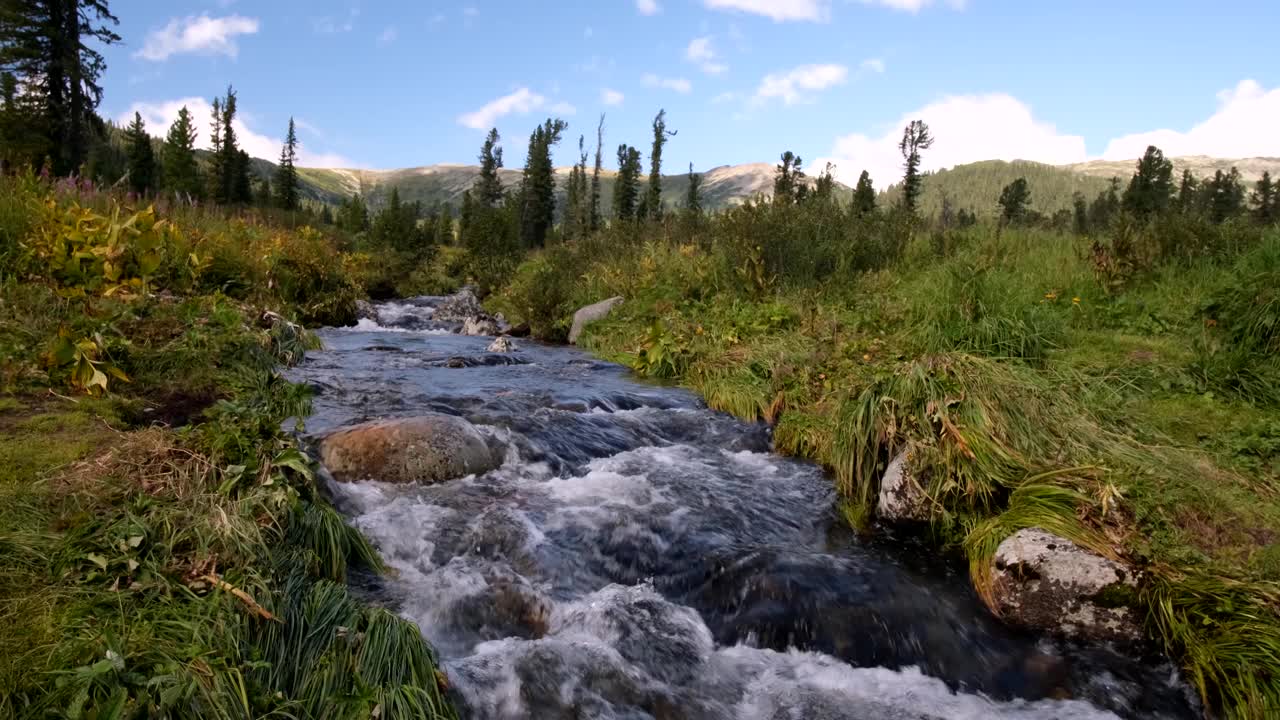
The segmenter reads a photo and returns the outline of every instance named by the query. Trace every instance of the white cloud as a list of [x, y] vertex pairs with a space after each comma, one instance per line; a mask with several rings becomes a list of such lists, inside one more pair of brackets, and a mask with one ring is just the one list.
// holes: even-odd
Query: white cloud
[[728, 70], [728, 66], [720, 60], [717, 52], [712, 44], [712, 39], [709, 35], [693, 39], [688, 46], [685, 55], [687, 60], [698, 65], [705, 73], [715, 75], [721, 74]]
[[469, 128], [483, 130], [493, 127], [498, 119], [507, 115], [515, 114], [524, 115], [543, 108], [556, 115], [572, 115], [576, 113], [576, 107], [566, 102], [549, 103], [546, 97], [532, 91], [526, 87], [522, 87], [509, 94], [495, 99], [475, 111], [461, 115], [457, 119], [458, 123]]
[[830, 18], [830, 6], [828, 0], [704, 0], [704, 4], [711, 9], [736, 11], [768, 17], [776, 22], [791, 21], [801, 21], [824, 22]]
[[870, 58], [860, 62], [860, 69], [862, 70], [879, 74], [884, 73], [886, 69], [886, 65], [884, 60], [880, 58]]
[[1126, 160], [1141, 157], [1148, 145], [1156, 145], [1168, 156], [1205, 155], [1223, 158], [1240, 158], [1261, 156], [1280, 157], [1280, 135], [1267, 129], [1280, 127], [1280, 87], [1267, 91], [1255, 80], [1245, 79], [1234, 88], [1218, 93], [1218, 110], [1207, 119], [1184, 132], [1166, 129], [1127, 135], [1111, 140], [1101, 157], [1110, 160]]
[[380, 47], [386, 47], [395, 41], [398, 36], [398, 30], [393, 26], [388, 26], [380, 33], [375, 43]]
[[345, 20], [339, 21], [331, 16], [316, 17], [312, 19], [313, 28], [317, 34], [332, 34], [349, 32], [353, 30], [360, 11], [358, 7], [353, 7]]
[[135, 53], [135, 57], [153, 61], [164, 61], [173, 55], [185, 53], [220, 54], [234, 58], [238, 55], [237, 35], [258, 33], [260, 25], [258, 19], [235, 15], [213, 18], [206, 14], [171, 20], [164, 28], [152, 32], [147, 38], [142, 49]]
[[656, 0], [636, 0], [636, 5], [637, 9], [641, 14], [650, 16], [661, 12], [661, 8]]
[[[131, 122], [135, 112], [140, 113], [147, 126], [150, 134], [157, 137], [164, 137], [183, 106], [188, 108], [198, 132], [197, 146], [209, 150], [209, 128], [212, 108], [209, 102], [199, 97], [188, 97], [179, 99], [159, 102], [135, 102], [116, 119], [121, 123]], [[251, 156], [276, 161], [279, 157], [283, 139], [257, 133], [245, 123], [242, 111], [232, 124], [240, 147]], [[350, 168], [359, 166], [341, 155], [311, 151], [305, 142], [299, 142], [299, 165], [307, 167], [331, 167]], [[295, 119], [295, 124], [302, 128], [310, 127]]]
[[1088, 160], [1084, 137], [1060, 134], [1053, 125], [1037, 120], [1028, 106], [1008, 94], [946, 96], [918, 110], [904, 114], [884, 134], [877, 137], [856, 133], [837, 138], [831, 156], [817, 159], [813, 167], [819, 167], [829, 161], [837, 166], [837, 179], [847, 184], [853, 184], [862, 170], [867, 170], [878, 188], [883, 188], [901, 179], [903, 161], [898, 148], [904, 125], [919, 118], [927, 123], [935, 140], [933, 147], [923, 153], [923, 170], [936, 170], [976, 161], [994, 159], [1010, 160], [1021, 159], [1053, 164], [1068, 164]]
[[617, 106], [622, 104], [625, 98], [624, 94], [618, 91], [607, 88], [601, 90], [601, 101], [604, 105], [611, 106]]
[[806, 91], [812, 92], [822, 90], [845, 82], [848, 75], [847, 67], [837, 64], [811, 64], [798, 67], [788, 71], [768, 74], [762, 81], [753, 98], [753, 102], [760, 104], [775, 98], [780, 99], [788, 106], [807, 100]]
[[690, 93], [692, 89], [692, 85], [690, 81], [684, 78], [663, 78], [651, 73], [648, 73], [642, 76], [642, 84], [648, 87], [660, 88], [673, 90], [684, 95]]
[[[897, 10], [915, 13], [926, 7], [935, 4], [935, 0], [860, 0], [863, 4], [878, 5]], [[965, 8], [968, 0], [943, 0], [943, 4], [960, 11]]]

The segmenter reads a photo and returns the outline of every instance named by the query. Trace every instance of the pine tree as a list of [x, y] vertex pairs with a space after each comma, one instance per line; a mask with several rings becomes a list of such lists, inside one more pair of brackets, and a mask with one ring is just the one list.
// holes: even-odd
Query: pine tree
[[287, 211], [296, 211], [299, 205], [298, 178], [295, 164], [297, 157], [297, 140], [294, 120], [291, 116], [285, 143], [282, 147], [280, 161], [275, 174], [275, 198], [277, 206]]
[[864, 170], [860, 175], [855, 188], [852, 201], [852, 209], [854, 217], [863, 217], [873, 214], [876, 210], [876, 193], [868, 171]]
[[814, 187], [813, 198], [816, 201], [822, 203], [831, 203], [834, 199], [835, 183], [834, 174], [834, 166], [828, 162], [818, 177]]
[[641, 171], [641, 156], [636, 148], [624, 144], [619, 146], [617, 151], [618, 171], [615, 181], [613, 203], [614, 216], [617, 221], [634, 221], [637, 217], [639, 193], [639, 175]]
[[500, 138], [497, 128], [493, 128], [489, 132], [484, 143], [479, 157], [480, 163], [480, 172], [475, 185], [473, 198], [488, 207], [496, 207], [503, 199], [503, 189], [499, 171], [503, 166], [503, 149], [499, 146]]
[[694, 216], [701, 215], [703, 210], [701, 193], [702, 185], [702, 175], [694, 172], [692, 163], [690, 163], [688, 173], [688, 184], [685, 205], [685, 209], [688, 214]]
[[1229, 173], [1224, 173], [1220, 170], [1215, 172], [1214, 178], [1207, 183], [1205, 189], [1210, 220], [1215, 223], [1221, 223], [1236, 217], [1244, 211], [1245, 190], [1238, 169], [1233, 167]]
[[126, 131], [130, 188], [139, 195], [147, 195], [155, 190], [156, 164], [150, 135], [146, 132], [145, 125], [139, 113], [135, 111], [135, 118]]
[[774, 202], [781, 204], [790, 204], [801, 198], [802, 192], [800, 188], [805, 186], [805, 176], [802, 170], [802, 159], [790, 151], [785, 151], [780, 158], [781, 162], [776, 167], [773, 195]]
[[207, 183], [208, 187], [207, 194], [213, 202], [225, 202], [226, 198], [223, 186], [225, 172], [222, 167], [225, 157], [222, 148], [223, 135], [222, 124], [223, 115], [221, 98], [215, 98], [212, 104], [212, 117], [210, 127], [211, 150], [208, 162]]
[[663, 214], [662, 200], [661, 159], [664, 146], [669, 138], [676, 136], [676, 131], [667, 132], [665, 120], [665, 109], [661, 109], [655, 117], [652, 124], [653, 132], [653, 141], [650, 159], [650, 171], [647, 191], [644, 203], [649, 219], [660, 220]]
[[1074, 232], [1078, 235], [1087, 235], [1089, 231], [1088, 205], [1084, 195], [1078, 191], [1073, 194], [1073, 226]]
[[1112, 177], [1108, 189], [1100, 193], [1089, 207], [1089, 226], [1096, 231], [1105, 229], [1121, 208], [1120, 188], [1121, 182], [1118, 177]]
[[439, 246], [452, 245], [454, 241], [453, 230], [453, 216], [451, 207], [448, 205], [443, 205], [435, 220], [434, 235], [434, 245]]
[[1200, 190], [1198, 181], [1189, 169], [1184, 169], [1179, 188], [1176, 203], [1178, 211], [1184, 214], [1193, 214], [1199, 211], [1199, 204]]
[[549, 118], [531, 134], [525, 168], [523, 172], [521, 188], [520, 240], [525, 248], [540, 248], [545, 246], [547, 236], [553, 224], [555, 208], [554, 170], [551, 157], [551, 148], [558, 143], [567, 125], [563, 120]]
[[322, 224], [329, 225], [335, 225], [335, 220], [334, 215], [330, 205], [326, 203], [322, 206], [319, 218], [319, 220]]
[[602, 223], [601, 200], [602, 151], [605, 115], [601, 114], [597, 129], [597, 141], [590, 191], [590, 230], [593, 234], [599, 229]]
[[998, 202], [1001, 208], [1001, 224], [1013, 224], [1019, 222], [1025, 218], [1031, 198], [1031, 193], [1025, 178], [1019, 178], [1003, 188]]
[[9, 0], [0, 6], [0, 67], [12, 72], [26, 91], [32, 94], [40, 110], [37, 124], [26, 131], [43, 136], [43, 148], [51, 153], [54, 173], [63, 176], [78, 171], [88, 157], [94, 129], [98, 122], [94, 111], [101, 101], [102, 89], [98, 81], [106, 66], [103, 55], [87, 43], [94, 42], [107, 46], [119, 42], [121, 38], [107, 27], [119, 23], [111, 13], [106, 0]]
[[340, 228], [349, 233], [354, 234], [366, 231], [369, 227], [369, 216], [367, 207], [363, 198], [357, 193], [345, 200], [338, 210], [337, 221]]
[[904, 159], [904, 172], [902, 203], [908, 213], [915, 214], [922, 187], [922, 179], [920, 174], [921, 152], [931, 147], [934, 141], [927, 124], [920, 120], [913, 120], [905, 128], [898, 148]]
[[1162, 151], [1154, 146], [1149, 146], [1143, 156], [1138, 162], [1136, 170], [1122, 198], [1122, 208], [1140, 218], [1147, 219], [1164, 212], [1168, 207], [1173, 195], [1172, 175], [1173, 167], [1172, 162], [1166, 159]]
[[567, 191], [566, 209], [564, 218], [565, 236], [570, 239], [581, 239], [587, 237], [591, 229], [591, 200], [587, 177], [587, 165], [588, 155], [585, 149], [585, 137], [579, 136], [579, 159], [571, 171]]
[[1277, 189], [1269, 172], [1264, 172], [1261, 178], [1257, 182], [1251, 198], [1254, 208], [1253, 213], [1256, 220], [1261, 224], [1270, 225], [1280, 220], [1280, 206], [1277, 202]]
[[50, 153], [50, 145], [46, 124], [43, 120], [43, 111], [36, 98], [25, 92], [20, 92], [18, 79], [12, 72], [0, 73], [0, 174], [23, 164], [37, 165]]
[[252, 183], [252, 188], [253, 204], [258, 207], [263, 208], [270, 208], [275, 204], [276, 196], [273, 192], [272, 184], [269, 179], [263, 178], [258, 181]]
[[250, 203], [253, 199], [251, 175], [250, 174], [251, 158], [245, 150], [239, 150], [233, 160], [233, 166], [231, 202], [240, 203]]
[[164, 185], [168, 191], [189, 197], [196, 197], [200, 195], [201, 187], [195, 152], [195, 146], [197, 133], [190, 113], [184, 105], [179, 111], [177, 120], [170, 126], [164, 145], [162, 158]]

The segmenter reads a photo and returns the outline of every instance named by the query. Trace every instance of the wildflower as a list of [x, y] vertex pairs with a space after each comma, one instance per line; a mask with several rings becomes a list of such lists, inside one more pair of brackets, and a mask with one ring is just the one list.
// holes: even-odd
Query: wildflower
[[1081, 298], [1077, 296], [1072, 298], [1072, 301], [1074, 305], [1079, 305], [1081, 302]]
[[1049, 292], [1044, 295], [1045, 299], [1050, 300], [1055, 300], [1057, 297], [1056, 293], [1052, 292]]
[[868, 353], [863, 355], [863, 359], [864, 361], [869, 362], [872, 360], [872, 356]]

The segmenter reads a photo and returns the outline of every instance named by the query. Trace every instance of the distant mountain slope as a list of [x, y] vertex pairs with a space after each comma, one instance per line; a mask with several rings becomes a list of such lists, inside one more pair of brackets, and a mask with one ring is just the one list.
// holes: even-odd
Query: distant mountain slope
[[[1047, 215], [1072, 206], [1073, 193], [1080, 192], [1090, 201], [1107, 187], [1110, 176], [1100, 177], [1080, 173], [1069, 168], [1025, 161], [1005, 161], [993, 160], [967, 164], [929, 174], [924, 177], [920, 209], [922, 215], [931, 216], [941, 212], [944, 197], [948, 199], [956, 212], [962, 209], [971, 210], [981, 216], [994, 216], [998, 211], [998, 199], [1003, 188], [1021, 176], [1031, 186], [1031, 208]], [[900, 201], [901, 185], [893, 185], [880, 195], [882, 205]]]
[[[391, 170], [304, 168], [298, 170], [304, 197], [335, 204], [355, 193], [361, 193], [374, 207], [382, 205], [394, 186], [404, 201], [420, 201], [426, 208], [446, 203], [457, 209], [461, 205], [463, 193], [473, 185], [479, 172], [478, 166], [442, 164], [422, 167]], [[704, 208], [716, 210], [738, 205], [755, 196], [771, 194], [776, 167], [766, 162], [740, 165], [717, 167], [702, 173]], [[672, 208], [683, 206], [688, 187], [687, 174], [663, 176], [663, 203]], [[615, 171], [605, 170], [601, 175], [602, 212], [610, 213]], [[499, 173], [505, 188], [517, 188], [521, 178], [521, 170], [504, 169]], [[570, 169], [559, 167], [556, 171], [557, 192], [563, 201]], [[269, 177], [275, 166], [267, 161], [255, 160], [254, 169], [260, 175]], [[839, 184], [838, 191], [847, 196], [852, 190]], [[647, 183], [647, 176], [642, 179], [642, 185]]]
[[[1212, 176], [1217, 171], [1229, 172], [1232, 167], [1236, 167], [1240, 172], [1244, 181], [1248, 183], [1256, 182], [1264, 172], [1270, 172], [1274, 176], [1280, 176], [1280, 158], [1268, 158], [1264, 157], [1235, 159], [1214, 158], [1205, 156], [1184, 156], [1171, 158], [1174, 165], [1175, 176], [1180, 176], [1184, 169], [1190, 169], [1195, 176], [1203, 178]], [[1110, 161], [1096, 160], [1062, 167], [1087, 175], [1109, 178], [1116, 175], [1127, 179], [1133, 172], [1137, 160], [1125, 161]]]

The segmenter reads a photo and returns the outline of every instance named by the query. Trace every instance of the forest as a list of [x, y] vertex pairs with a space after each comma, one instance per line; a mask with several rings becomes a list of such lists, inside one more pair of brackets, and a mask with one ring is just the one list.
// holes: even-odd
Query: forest
[[[240, 147], [233, 128], [239, 97], [230, 86], [205, 120], [184, 111], [160, 140], [138, 115], [123, 129], [99, 117], [104, 44], [121, 42], [106, 0], [22, 0], [5, 5], [0, 28], [0, 490], [0, 715], [22, 717], [453, 717], [446, 678], [414, 625], [352, 595], [349, 574], [383, 571], [377, 551], [331, 507], [312, 463], [285, 429], [307, 415], [308, 392], [279, 374], [316, 346], [308, 327], [354, 324], [359, 300], [446, 293], [472, 283], [486, 303], [546, 342], [564, 341], [575, 309], [614, 295], [627, 299], [608, 320], [592, 325], [580, 344], [645, 376], [694, 388], [716, 409], [772, 425], [776, 449], [828, 467], [850, 529], [871, 532], [878, 477], [902, 447], [919, 448], [932, 502], [924, 540], [959, 559], [981, 595], [1000, 539], [1037, 525], [1143, 570], [1142, 588], [1120, 601], [1140, 614], [1150, 643], [1176, 660], [1210, 709], [1226, 717], [1262, 718], [1280, 704], [1280, 193], [1269, 174], [1248, 186], [1236, 171], [1179, 175], [1158, 147], [1150, 147], [1125, 179], [1074, 179], [1028, 164], [1010, 182], [981, 180], [986, 169], [922, 172], [934, 135], [923, 120], [902, 129], [902, 177], [883, 195], [865, 172], [850, 193], [825, 169], [812, 176], [792, 151], [780, 153], [772, 191], [734, 208], [708, 211], [700, 175], [689, 168], [678, 203], [663, 202], [664, 156], [677, 122], [659, 110], [646, 144], [607, 146], [605, 118], [578, 136], [572, 172], [560, 182], [552, 159], [570, 127], [552, 116], [532, 129], [518, 183], [503, 184], [503, 139], [492, 129], [479, 150], [480, 174], [457, 208], [354, 195], [333, 206], [304, 197], [294, 123], [268, 176]], [[603, 203], [605, 164], [616, 173]]]

